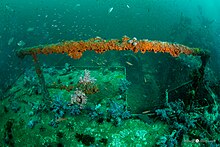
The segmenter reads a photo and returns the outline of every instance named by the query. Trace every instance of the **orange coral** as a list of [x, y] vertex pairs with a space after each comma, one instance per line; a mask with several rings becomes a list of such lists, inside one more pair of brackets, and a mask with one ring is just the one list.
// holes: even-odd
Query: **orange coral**
[[92, 38], [86, 41], [66, 41], [61, 43], [49, 45], [30, 48], [22, 49], [17, 52], [18, 56], [22, 57], [26, 55], [39, 54], [43, 54], [62, 53], [66, 53], [71, 57], [75, 59], [80, 59], [83, 54], [83, 52], [87, 50], [94, 51], [97, 53], [104, 53], [105, 51], [114, 50], [122, 51], [123, 50], [131, 50], [136, 53], [137, 52], [145, 53], [146, 51], [151, 52], [153, 52], [158, 53], [156, 52], [168, 53], [174, 57], [176, 57], [180, 55], [181, 54], [185, 54], [190, 55], [188, 54], [197, 55], [201, 55], [200, 50], [187, 47], [187, 46], [165, 42], [155, 41], [151, 41], [146, 39], [142, 40], [137, 40], [136, 38], [130, 39], [129, 37], [125, 36], [120, 40], [114, 39], [108, 41], [101, 38], [100, 37]]

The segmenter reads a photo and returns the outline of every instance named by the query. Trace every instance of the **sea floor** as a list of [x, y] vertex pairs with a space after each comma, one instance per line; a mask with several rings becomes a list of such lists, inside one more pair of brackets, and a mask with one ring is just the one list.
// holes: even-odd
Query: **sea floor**
[[[43, 72], [47, 87], [51, 98], [49, 102], [50, 108], [45, 109], [44, 101], [36, 73], [33, 69], [28, 70], [20, 76], [8, 92], [6, 97], [1, 102], [1, 113], [0, 111], [1, 121], [0, 125], [1, 129], [0, 137], [2, 146], [12, 145], [17, 146], [55, 146], [59, 145], [72, 146], [81, 146], [85, 145], [98, 146], [153, 146], [156, 142], [157, 138], [165, 133], [169, 133], [169, 129], [167, 125], [159, 121], [149, 124], [137, 119], [132, 118], [131, 114], [126, 118], [121, 118], [120, 114], [115, 114], [120, 112], [114, 113], [115, 117], [109, 116], [111, 102], [114, 101], [113, 104], [119, 104], [115, 107], [125, 106], [118, 109], [125, 109], [130, 112], [127, 102], [127, 94], [119, 91], [120, 83], [121, 79], [126, 80], [124, 68], [120, 67], [109, 68], [108, 70], [100, 68], [92, 67], [87, 68], [85, 67], [57, 67], [55, 68], [43, 67]], [[73, 94], [80, 76], [83, 76], [85, 69], [89, 70], [92, 76], [96, 79], [99, 92], [92, 94], [88, 94], [88, 100], [86, 106], [80, 110], [80, 114], [71, 115], [62, 108], [65, 114], [60, 117], [56, 117], [58, 112], [54, 110], [54, 101], [62, 103], [63, 102], [70, 103], [71, 99], [71, 94]], [[101, 115], [103, 117], [93, 115], [93, 111], [97, 112], [97, 115]]]
[[[36, 73], [34, 68], [28, 69], [18, 78], [14, 84], [8, 91], [5, 97], [1, 101], [0, 110], [1, 124], [0, 122], [1, 131], [0, 129], [1, 146], [89, 146], [98, 146], [121, 147], [134, 146], [138, 147], [145, 146], [155, 146], [159, 139], [163, 136], [172, 134], [172, 129], [166, 124], [156, 117], [152, 118], [145, 114], [141, 114], [133, 113], [132, 109], [135, 105], [135, 100], [129, 102], [128, 99], [138, 97], [139, 95], [138, 89], [133, 89], [129, 91], [129, 85], [132, 85], [126, 79], [126, 72], [124, 67], [111, 67], [107, 69], [100, 67], [76, 67], [66, 64], [66, 67], [51, 67], [43, 66], [42, 69], [45, 80], [45, 84], [50, 95], [49, 99], [45, 99]], [[71, 99], [78, 88], [86, 93], [86, 103], [82, 105], [78, 104], [71, 104]], [[84, 79], [85, 75], [95, 82], [84, 90], [84, 85], [80, 85], [80, 79]], [[183, 146], [200, 146], [200, 144], [186, 142]], [[142, 117], [136, 117], [140, 115]]]

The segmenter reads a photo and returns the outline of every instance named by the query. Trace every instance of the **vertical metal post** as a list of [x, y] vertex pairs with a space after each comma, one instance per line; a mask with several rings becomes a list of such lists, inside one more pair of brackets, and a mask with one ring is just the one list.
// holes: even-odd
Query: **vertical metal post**
[[41, 69], [40, 64], [37, 58], [37, 55], [36, 54], [32, 54], [33, 60], [34, 58], [35, 69], [39, 79], [39, 83], [40, 83], [43, 96], [43, 101], [48, 100], [50, 99], [48, 90], [47, 90], [44, 77]]

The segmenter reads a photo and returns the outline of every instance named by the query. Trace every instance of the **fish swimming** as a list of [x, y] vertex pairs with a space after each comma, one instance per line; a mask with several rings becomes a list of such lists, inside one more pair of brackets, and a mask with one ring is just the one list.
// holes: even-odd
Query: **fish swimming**
[[25, 42], [21, 40], [22, 41], [20, 41], [16, 44], [21, 47], [23, 47], [26, 43]]
[[112, 12], [113, 11], [113, 7], [112, 7], [108, 10], [108, 14]]
[[11, 45], [14, 40], [14, 37], [13, 37], [9, 39], [8, 44], [9, 45]]

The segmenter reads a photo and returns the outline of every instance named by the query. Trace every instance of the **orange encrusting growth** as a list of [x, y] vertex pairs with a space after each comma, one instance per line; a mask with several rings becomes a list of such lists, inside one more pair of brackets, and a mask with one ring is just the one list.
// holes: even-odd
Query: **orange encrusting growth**
[[71, 57], [75, 59], [79, 59], [84, 54], [82, 53], [88, 50], [93, 51], [97, 53], [103, 53], [106, 51], [115, 50], [120, 51], [127, 50], [131, 50], [136, 53], [136, 52], [140, 51], [142, 53], [149, 52], [153, 52], [158, 53], [156, 52], [168, 53], [174, 57], [176, 57], [180, 55], [180, 54], [184, 54], [188, 55], [191, 54], [195, 55], [199, 54], [198, 49], [190, 48], [186, 46], [180, 44], [176, 44], [165, 42], [145, 40], [137, 40], [136, 38], [130, 39], [129, 37], [125, 36], [120, 40], [115, 39], [109, 40], [105, 40], [99, 37], [93, 38], [86, 41], [68, 41], [56, 44], [49, 45], [30, 48], [22, 49], [17, 52], [19, 57], [20, 56], [30, 55], [37, 54], [43, 54], [62, 53], [66, 53]]

